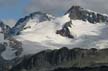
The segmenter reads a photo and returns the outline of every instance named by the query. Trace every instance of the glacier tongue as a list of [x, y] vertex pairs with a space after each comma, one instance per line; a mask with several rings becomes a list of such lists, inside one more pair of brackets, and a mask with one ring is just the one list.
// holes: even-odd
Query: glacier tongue
[[5, 50], [1, 52], [1, 55], [4, 60], [11, 60], [15, 59], [19, 57], [23, 50], [22, 47], [22, 43], [12, 38], [11, 38], [7, 40], [4, 40], [6, 41], [1, 44], [4, 45]]
[[15, 54], [16, 51], [12, 51], [14, 50], [8, 46], [7, 46], [5, 51], [3, 51], [1, 55], [3, 58], [3, 59], [7, 60], [11, 60], [17, 57]]

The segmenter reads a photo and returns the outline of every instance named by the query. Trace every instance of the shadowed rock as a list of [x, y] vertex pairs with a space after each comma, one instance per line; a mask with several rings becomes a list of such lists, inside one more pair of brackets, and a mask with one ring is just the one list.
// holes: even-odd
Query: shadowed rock
[[56, 31], [56, 34], [60, 34], [62, 36], [70, 38], [74, 38], [74, 37], [71, 33], [69, 29], [70, 27], [71, 29], [72, 25], [71, 27], [72, 23], [71, 21], [67, 22], [66, 22], [62, 28], [62, 29]]
[[77, 20], [89, 21], [91, 23], [97, 23], [104, 22], [108, 22], [108, 16], [98, 13], [88, 10], [85, 9], [79, 6], [72, 6], [65, 14], [69, 13], [69, 17], [72, 19]]
[[90, 49], [83, 49], [79, 48], [69, 49], [65, 47], [62, 48], [58, 50], [49, 50], [43, 51], [32, 56], [23, 60], [23, 61], [14, 67], [13, 68], [13, 69], [9, 71], [24, 71], [22, 70], [27, 71], [46, 71], [53, 70], [58, 68], [62, 68], [77, 67], [81, 67], [79, 68], [88, 67], [104, 66], [108, 66], [108, 58], [107, 53], [108, 55], [108, 49], [104, 49], [100, 50], [94, 48]]

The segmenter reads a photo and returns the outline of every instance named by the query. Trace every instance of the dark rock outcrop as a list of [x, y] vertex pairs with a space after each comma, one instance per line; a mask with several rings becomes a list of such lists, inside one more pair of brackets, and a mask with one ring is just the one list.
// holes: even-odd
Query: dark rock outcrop
[[102, 14], [98, 13], [88, 10], [85, 9], [79, 6], [72, 6], [65, 14], [69, 13], [69, 17], [74, 20], [78, 20], [89, 21], [91, 23], [97, 23], [104, 22], [108, 22], [108, 16], [106, 16]]
[[62, 29], [56, 31], [56, 34], [60, 34], [62, 36], [70, 38], [74, 38], [74, 37], [70, 32], [69, 28], [72, 28], [71, 24], [72, 26], [72, 22], [70, 21], [68, 22], [66, 22], [62, 28]]
[[61, 67], [62, 68], [77, 67], [83, 68], [84, 67], [89, 67], [104, 66], [108, 66], [108, 49], [104, 49], [100, 50], [94, 48], [90, 49], [83, 49], [79, 48], [69, 49], [65, 47], [63, 48], [62, 48], [58, 50], [49, 50], [43, 51], [32, 56], [28, 58], [23, 59], [22, 62], [17, 65], [10, 70], [11, 71], [47, 71], [56, 69]]
[[99, 67], [88, 67], [80, 68], [76, 67], [66, 68], [59, 68], [51, 71], [108, 71], [108, 66], [101, 66]]
[[0, 24], [1, 32], [0, 33], [4, 34], [4, 39], [6, 39], [10, 37], [10, 33], [9, 32], [11, 28], [7, 25], [5, 24], [1, 21], [0, 20]]

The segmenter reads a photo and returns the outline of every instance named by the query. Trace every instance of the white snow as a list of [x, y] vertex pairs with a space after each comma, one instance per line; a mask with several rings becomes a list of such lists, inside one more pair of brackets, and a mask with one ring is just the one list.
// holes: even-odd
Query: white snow
[[59, 17], [54, 20], [53, 19], [53, 23], [57, 25], [58, 29], [61, 29], [65, 23], [70, 21], [70, 20], [69, 16], [68, 18], [69, 14], [64, 15], [66, 16]]
[[102, 23], [101, 24], [99, 23], [94, 24], [87, 22], [89, 21], [84, 22], [86, 21], [76, 20], [72, 20], [72, 25], [73, 23], [72, 28], [70, 28], [71, 33], [74, 35], [76, 36], [74, 37], [81, 37], [87, 35], [91, 35], [96, 36], [100, 34], [100, 30], [106, 26], [106, 24]]
[[106, 24], [102, 23], [98, 23], [94, 24], [87, 22], [89, 21], [84, 22], [86, 21], [76, 20], [72, 20], [72, 28], [69, 28], [71, 32], [72, 36], [73, 34], [75, 38], [74, 39], [66, 38], [68, 37], [63, 37], [55, 33], [57, 31], [55, 30], [61, 29], [64, 24], [69, 21], [70, 21], [69, 16], [68, 18], [68, 14], [62, 17], [59, 17], [55, 19], [50, 21], [46, 21], [38, 23], [32, 20], [27, 23], [27, 26], [31, 26], [31, 28], [26, 28], [28, 29], [23, 30], [21, 35], [15, 37], [15, 38], [23, 43], [23, 48], [24, 50], [22, 55], [37, 53], [37, 52], [47, 49], [58, 49], [65, 46], [65, 47], [72, 48], [78, 48], [76, 47], [85, 48], [97, 48], [101, 49], [103, 48], [107, 48], [108, 44], [107, 46], [108, 40], [107, 41], [108, 37], [108, 33], [107, 29], [108, 31], [108, 26]]
[[65, 41], [67, 38], [65, 38], [61, 36], [56, 34], [56, 30], [59, 29], [61, 29], [62, 25], [65, 25], [63, 24], [67, 22], [70, 20], [66, 18], [67, 16], [66, 14], [66, 16], [61, 18], [57, 18], [58, 22], [59, 23], [55, 23], [55, 21], [46, 21], [39, 23], [32, 21], [31, 23], [31, 21], [27, 23], [26, 27], [29, 26], [31, 26], [31, 28], [28, 28], [22, 31], [22, 34], [18, 36], [18, 40], [21, 40], [19, 39], [23, 40], [27, 40], [33, 42], [41, 42], [48, 41], [57, 43], [61, 43]]
[[[68, 17], [68, 13], [67, 15], [60, 17], [54, 19], [50, 21], [38, 22], [36, 20], [32, 20], [28, 21], [27, 25], [24, 27], [27, 28], [23, 30], [20, 35], [13, 37], [15, 38], [19, 41], [22, 42], [23, 52], [21, 56], [29, 54], [32, 54], [37, 53], [43, 50], [48, 49], [58, 49], [62, 47], [75, 48], [79, 48], [77, 47], [84, 48], [88, 48], [86, 49], [92, 48], [96, 48], [100, 49], [104, 48], [108, 48], [108, 26], [104, 23], [95, 23], [97, 24], [90, 23], [87, 21], [75, 20], [71, 20], [72, 21], [72, 25], [71, 26], [73, 27], [69, 28], [69, 29], [71, 33], [74, 37], [74, 39], [69, 39], [71, 38], [64, 37], [58, 34], [56, 34], [56, 30], [60, 30], [63, 26], [65, 23], [70, 21], [70, 18]], [[12, 49], [8, 47], [5, 52], [2, 53], [3, 58], [7, 59], [11, 59], [15, 58], [14, 51], [10, 50]], [[8, 54], [9, 53], [11, 54]]]

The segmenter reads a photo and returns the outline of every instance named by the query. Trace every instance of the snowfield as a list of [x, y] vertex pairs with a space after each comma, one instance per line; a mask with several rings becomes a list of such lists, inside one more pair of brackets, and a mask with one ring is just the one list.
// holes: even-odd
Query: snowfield
[[69, 21], [70, 21], [69, 16], [68, 18], [68, 13], [67, 15], [60, 17], [57, 18], [50, 21], [46, 21], [38, 23], [32, 20], [31, 20], [27, 23], [26, 27], [29, 27], [30, 25], [30, 28], [24, 29], [21, 33], [21, 35], [17, 36], [15, 36], [15, 38], [23, 43], [23, 48], [24, 50], [22, 55], [31, 54], [33, 54], [46, 49], [58, 49], [62, 47], [75, 48], [88, 48], [86, 49], [93, 48], [99, 48], [97, 49], [107, 48], [108, 46], [108, 30], [107, 32], [108, 28], [108, 27], [106, 23], [97, 23], [95, 24], [87, 22], [89, 21], [75, 20], [71, 20], [72, 22], [72, 28], [69, 28], [69, 29], [71, 33], [74, 37], [74, 39], [67, 38], [55, 33], [57, 29], [58, 30], [61, 29], [64, 24]]
[[[88, 21], [76, 20], [72, 20], [68, 17], [69, 15], [68, 13], [67, 15], [63, 15], [65, 16], [55, 18], [55, 17], [49, 21], [50, 20], [40, 22], [36, 19], [38, 18], [31, 19], [28, 21], [24, 27], [24, 29], [22, 30], [20, 35], [14, 36], [15, 39], [21, 42], [22, 42], [22, 46], [23, 50], [22, 54], [19, 56], [22, 56], [30, 54], [34, 54], [39, 52], [43, 50], [50, 49], [58, 49], [63, 47], [67, 47], [71, 49], [72, 48], [84, 48], [88, 49], [91, 48], [95, 48], [99, 49], [108, 48], [108, 27], [107, 23], [98, 23], [92, 24], [94, 23], [89, 23]], [[65, 23], [70, 21], [72, 22], [71, 27], [68, 27], [70, 32], [74, 37], [72, 40], [72, 38], [64, 37], [59, 34], [56, 34], [56, 31], [62, 29]], [[11, 60], [17, 57], [15, 55], [14, 53], [17, 51], [11, 51], [13, 50], [9, 47], [8, 46], [4, 52], [3, 51], [1, 55], [4, 59], [9, 60]], [[20, 28], [20, 25], [19, 26]]]

